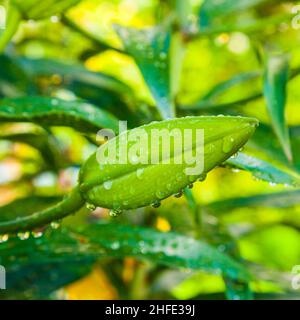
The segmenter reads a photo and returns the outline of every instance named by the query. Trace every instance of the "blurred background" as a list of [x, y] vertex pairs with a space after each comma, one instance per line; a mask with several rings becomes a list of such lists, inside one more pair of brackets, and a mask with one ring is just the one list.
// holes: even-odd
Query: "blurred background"
[[[1, 292], [1, 298], [51, 299], [222, 299], [226, 297], [232, 299], [298, 299], [300, 296], [296, 265], [300, 265], [300, 192], [296, 183], [300, 168], [300, 115], [299, 111], [300, 91], [300, 46], [300, 4], [296, 1], [214, 1], [192, 0], [188, 1], [156, 0], [83, 0], [48, 17], [37, 18], [25, 15], [12, 38], [2, 51], [0, 58], [0, 97], [5, 99], [37, 95], [71, 101], [77, 100], [89, 102], [123, 120], [128, 120], [131, 128], [160, 119], [155, 96], [136, 59], [116, 30], [115, 25], [139, 29], [150, 28], [160, 25], [172, 25], [172, 37], [180, 36], [175, 55], [182, 57], [181, 69], [177, 72], [175, 101], [177, 116], [226, 114], [252, 116], [258, 118], [262, 124], [244, 151], [257, 159], [251, 164], [232, 163], [213, 170], [204, 182], [195, 184], [185, 197], [166, 199], [158, 209], [148, 207], [125, 213], [113, 221], [118, 224], [126, 224], [148, 227], [160, 232], [174, 231], [189, 236], [198, 236], [242, 262], [255, 277], [248, 283], [231, 283], [221, 275], [188, 268], [174, 268], [162, 265], [153, 260], [128, 257], [108, 257], [67, 262], [63, 260], [40, 263], [24, 262], [28, 248], [19, 256], [18, 246], [30, 246], [30, 243], [67, 227], [111, 220], [107, 209], [97, 208], [91, 212], [86, 207], [78, 213], [33, 234], [22, 233], [17, 236], [1, 235], [3, 264], [11, 265], [13, 277], [11, 289]], [[28, 202], [29, 208], [43, 208], [55, 203], [75, 186], [80, 165], [98, 148], [91, 138], [71, 128], [53, 126], [49, 129], [32, 123], [8, 123], [2, 121], [0, 131], [0, 205], [7, 211], [8, 205], [16, 205], [26, 212], [27, 208], [19, 199], [34, 197], [34, 206]], [[268, 73], [266, 58], [269, 53], [287, 57], [289, 78], [278, 90], [284, 87], [286, 92], [281, 105], [286, 116], [280, 118], [281, 124], [276, 126], [276, 109], [268, 108], [268, 97], [264, 88], [264, 72]], [[7, 1], [0, 1], [0, 29], [3, 35], [8, 20]], [[280, 139], [280, 127], [289, 131], [289, 139]], [[192, 212], [196, 212], [200, 221], [195, 224]], [[293, 161], [288, 155], [289, 143]]]

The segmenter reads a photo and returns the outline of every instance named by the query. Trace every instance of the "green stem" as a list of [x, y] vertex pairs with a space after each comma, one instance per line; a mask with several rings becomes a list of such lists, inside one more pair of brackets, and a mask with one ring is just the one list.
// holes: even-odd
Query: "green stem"
[[15, 232], [32, 230], [46, 225], [53, 221], [61, 219], [75, 212], [85, 205], [85, 201], [80, 194], [79, 187], [76, 187], [68, 196], [56, 205], [54, 206], [28, 216], [15, 219], [16, 220], [1, 222], [0, 225], [0, 234], [9, 233], [13, 233]]
[[0, 53], [2, 53], [5, 49], [7, 45], [17, 31], [19, 24], [21, 20], [21, 14], [19, 10], [14, 6], [9, 4], [7, 18], [7, 22], [5, 30], [3, 32], [0, 37]]

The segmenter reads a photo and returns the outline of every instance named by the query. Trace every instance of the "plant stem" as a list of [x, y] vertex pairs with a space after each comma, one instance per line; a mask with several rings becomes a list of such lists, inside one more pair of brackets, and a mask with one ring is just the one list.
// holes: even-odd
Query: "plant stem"
[[21, 14], [17, 8], [13, 5], [9, 4], [8, 10], [7, 13], [7, 21], [5, 30], [3, 32], [0, 37], [0, 53], [2, 53], [5, 49], [7, 45], [17, 31], [19, 24], [21, 20]]
[[85, 201], [80, 194], [79, 187], [76, 187], [68, 196], [56, 205], [50, 208], [34, 213], [31, 215], [23, 217], [10, 221], [0, 223], [0, 233], [13, 233], [15, 232], [32, 230], [36, 228], [44, 226], [52, 221], [59, 220], [75, 212], [85, 205]]

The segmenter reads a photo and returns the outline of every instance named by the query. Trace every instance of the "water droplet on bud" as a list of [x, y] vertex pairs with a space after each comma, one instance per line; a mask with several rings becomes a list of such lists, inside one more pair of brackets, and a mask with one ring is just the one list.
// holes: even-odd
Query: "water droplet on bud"
[[51, 228], [54, 229], [58, 229], [60, 227], [60, 223], [55, 221], [52, 221], [50, 224]]
[[104, 189], [106, 190], [110, 190], [112, 187], [112, 183], [113, 185], [112, 181], [105, 181], [103, 184]]
[[87, 209], [91, 211], [94, 211], [96, 208], [96, 206], [92, 204], [88, 203], [87, 202], [86, 207]]
[[110, 217], [114, 217], [113, 218], [120, 216], [122, 214], [122, 210], [120, 209], [113, 209], [109, 211], [109, 212]]
[[199, 176], [198, 181], [201, 182], [205, 181], [207, 177], [207, 174], [203, 174]]
[[154, 208], [159, 208], [161, 205], [160, 201], [156, 201], [154, 202], [150, 205]]
[[176, 198], [180, 198], [183, 194], [183, 192], [181, 191], [177, 192], [179, 193], [174, 194], [175, 199]]

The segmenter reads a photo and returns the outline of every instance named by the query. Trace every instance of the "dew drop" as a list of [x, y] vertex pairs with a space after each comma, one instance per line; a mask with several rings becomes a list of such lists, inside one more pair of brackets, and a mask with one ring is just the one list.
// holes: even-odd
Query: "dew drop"
[[32, 231], [32, 233], [31, 233], [34, 238], [38, 238], [42, 237], [43, 233], [40, 231]]
[[52, 221], [50, 224], [51, 228], [54, 229], [58, 229], [60, 227], [60, 223], [56, 221]]
[[9, 235], [7, 234], [2, 234], [4, 235], [0, 235], [0, 243], [4, 243], [4, 242], [8, 241], [9, 237]]
[[184, 178], [183, 174], [178, 173], [176, 176], [176, 179], [178, 182], [183, 180]]
[[163, 199], [165, 197], [165, 193], [162, 191], [158, 191], [157, 190], [156, 195], [158, 199]]
[[122, 214], [122, 210], [120, 209], [113, 209], [109, 211], [109, 212], [110, 217], [114, 217], [113, 218], [120, 216]]
[[168, 190], [172, 190], [172, 184], [168, 183], [166, 186], [166, 187]]
[[96, 206], [92, 204], [88, 203], [87, 202], [86, 207], [87, 209], [91, 211], [94, 211], [96, 208]]
[[113, 185], [112, 181], [108, 180], [109, 181], [105, 181], [103, 184], [104, 189], [106, 190], [110, 190], [112, 187], [112, 183]]
[[111, 249], [114, 250], [116, 250], [120, 248], [120, 243], [118, 242], [113, 242], [111, 245]]
[[174, 194], [175, 199], [176, 198], [180, 198], [183, 194], [183, 191], [179, 191], [178, 193]]
[[18, 238], [21, 240], [27, 240], [30, 236], [30, 232], [28, 231], [24, 232], [21, 232], [17, 233]]
[[233, 137], [225, 137], [223, 140], [223, 144], [222, 149], [224, 153], [230, 153], [232, 150], [234, 146], [234, 141], [235, 141]]
[[189, 189], [192, 189], [194, 185], [192, 184], [194, 183], [190, 183], [188, 186]]
[[161, 202], [160, 201], [156, 201], [154, 202], [150, 205], [154, 208], [159, 208], [161, 206]]
[[141, 168], [137, 170], [136, 175], [138, 179], [142, 179], [143, 173], [144, 173], [144, 169]]
[[201, 182], [205, 181], [207, 177], [207, 174], [203, 174], [199, 176], [198, 181]]

